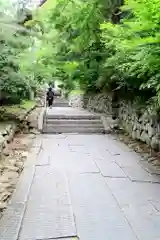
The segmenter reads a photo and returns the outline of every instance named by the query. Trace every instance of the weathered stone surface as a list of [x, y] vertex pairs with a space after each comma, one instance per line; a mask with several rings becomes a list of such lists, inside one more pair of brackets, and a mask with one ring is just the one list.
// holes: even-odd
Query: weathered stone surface
[[104, 159], [100, 159], [102, 160], [95, 160], [97, 165], [99, 168], [103, 176], [106, 177], [120, 178], [127, 177], [127, 176], [120, 167], [119, 165], [118, 167], [118, 164], [114, 162], [109, 162]]
[[159, 141], [156, 136], [153, 136], [151, 142], [151, 147], [155, 150], [159, 150]]
[[51, 156], [48, 155], [50, 154], [46, 151], [42, 151], [44, 150], [42, 148], [38, 155], [36, 159], [36, 163], [35, 161], [36, 166], [42, 166], [45, 165], [43, 166], [48, 165], [50, 164], [50, 160]]
[[4, 146], [4, 138], [1, 134], [0, 137], [0, 148], [1, 152]]
[[139, 155], [134, 152], [125, 152], [119, 155], [114, 156], [114, 160], [121, 168], [126, 167], [132, 167], [130, 168], [138, 167], [139, 169], [139, 163], [141, 159]]
[[29, 168], [25, 168], [22, 173], [18, 182], [17, 187], [14, 193], [13, 194], [11, 201], [11, 203], [21, 203], [25, 204], [27, 200], [29, 193], [30, 189], [33, 179], [35, 171], [35, 167], [31, 167]]
[[[98, 174], [83, 174], [73, 175], [69, 174], [69, 183], [71, 191], [71, 198], [73, 205], [73, 210], [75, 214], [76, 220], [76, 224], [79, 238], [82, 239], [92, 240], [107, 239], [113, 239], [117, 240], [120, 235], [122, 239], [126, 240], [130, 239], [131, 240], [136, 240], [136, 236], [134, 234], [123, 213], [118, 206], [111, 192], [107, 187], [102, 177]], [[81, 196], [83, 192], [83, 197]]]
[[4, 213], [4, 214], [1, 220], [0, 221], [0, 239], [3, 240], [17, 240], [18, 238], [20, 228], [23, 217], [23, 216], [25, 209], [25, 205], [20, 203], [15, 203], [17, 204], [11, 205], [9, 206]]
[[132, 133], [132, 138], [133, 140], [137, 139], [137, 135], [135, 130], [133, 130]]
[[142, 183], [132, 182], [128, 179], [114, 179], [110, 179], [106, 179], [107, 184], [111, 190], [115, 197], [119, 205], [123, 211], [134, 231], [139, 240], [150, 240], [152, 239], [157, 240], [160, 236], [159, 226], [160, 222], [160, 218], [158, 208], [159, 210], [160, 202], [156, 200], [158, 200], [160, 196], [159, 191], [159, 185], [155, 184], [146, 183]]
[[83, 108], [84, 104], [83, 101], [83, 94], [78, 94], [80, 95], [70, 95], [69, 98], [69, 106], [71, 106], [77, 108]]
[[143, 131], [140, 137], [141, 141], [146, 143], [149, 144], [150, 143], [150, 139], [149, 136], [146, 131]]
[[50, 168], [45, 166], [36, 168], [35, 178], [32, 186], [29, 199], [28, 204], [24, 218], [22, 227], [19, 238], [20, 240], [41, 239], [55, 238], [69, 236], [76, 236], [76, 232], [69, 194], [67, 183], [67, 180], [63, 172], [56, 171]]
[[150, 126], [152, 125], [148, 124], [147, 128], [148, 132], [148, 136], [151, 138], [152, 137], [156, 134], [156, 129]]
[[122, 168], [125, 173], [129, 178], [130, 180], [140, 182], [147, 182], [160, 183], [160, 178], [149, 173], [142, 168], [143, 167], [139, 165], [135, 165], [133, 166], [126, 166], [122, 167]]

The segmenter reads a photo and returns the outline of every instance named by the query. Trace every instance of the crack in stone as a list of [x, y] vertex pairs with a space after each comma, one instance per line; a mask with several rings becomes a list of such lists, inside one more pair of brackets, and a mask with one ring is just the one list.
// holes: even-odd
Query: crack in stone
[[156, 181], [152, 180], [154, 181], [144, 180], [135, 180], [129, 179], [132, 181], [130, 182], [141, 183], [145, 183], [156, 184], [160, 184], [160, 182], [157, 180], [158, 181], [154, 180]]
[[68, 236], [64, 237], [53, 237], [49, 238], [37, 239], [35, 240], [79, 240], [79, 237], [75, 236]]
[[36, 167], [37, 167], [49, 166], [51, 164], [47, 163], [49, 164], [37, 164]]

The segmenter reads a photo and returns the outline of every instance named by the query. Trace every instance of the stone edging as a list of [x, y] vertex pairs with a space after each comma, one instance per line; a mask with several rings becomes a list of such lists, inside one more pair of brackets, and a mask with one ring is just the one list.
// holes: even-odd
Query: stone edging
[[38, 129], [41, 133], [43, 128], [43, 123], [45, 111], [46, 110], [45, 107], [43, 107], [38, 119]]

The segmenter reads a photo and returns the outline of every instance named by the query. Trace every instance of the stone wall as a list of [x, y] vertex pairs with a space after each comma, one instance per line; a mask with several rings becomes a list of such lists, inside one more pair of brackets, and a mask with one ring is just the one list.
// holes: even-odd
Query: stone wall
[[112, 113], [112, 99], [111, 95], [97, 94], [98, 95], [84, 96], [83, 100], [84, 98], [84, 108], [86, 108], [90, 111], [93, 111], [101, 113], [107, 113], [107, 115], [111, 115]]
[[129, 102], [120, 101], [118, 104], [118, 109], [114, 108], [111, 96], [102, 94], [92, 96], [85, 98], [84, 103], [85, 101], [85, 108], [94, 111], [106, 114], [107, 115], [114, 115], [116, 110], [117, 112], [117, 116], [119, 120], [119, 127], [121, 127], [134, 139], [139, 140], [147, 144], [152, 148], [156, 150], [160, 150], [160, 116], [157, 114], [152, 110], [146, 107], [142, 106], [141, 107]]
[[69, 95], [68, 99], [69, 101], [69, 106], [71, 106], [75, 108], [83, 108], [84, 106], [83, 94], [78, 94], [80, 95]]
[[150, 109], [145, 107], [138, 107], [130, 103], [121, 103], [119, 110], [119, 117], [121, 126], [125, 129], [125, 131], [129, 133], [133, 139], [139, 140], [145, 143], [155, 150], [160, 150], [160, 116], [159, 116], [154, 112]]

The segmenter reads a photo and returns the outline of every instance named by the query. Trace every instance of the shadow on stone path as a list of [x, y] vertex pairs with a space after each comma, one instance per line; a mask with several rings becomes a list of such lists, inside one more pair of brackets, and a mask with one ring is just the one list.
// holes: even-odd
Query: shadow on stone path
[[16, 191], [6, 212], [0, 222], [0, 240], [27, 240], [66, 239], [93, 240], [156, 240], [160, 239], [160, 194], [159, 187], [160, 179], [158, 175], [150, 174], [139, 164], [140, 160], [140, 156], [110, 135], [82, 135], [62, 134], [60, 135], [43, 135], [37, 136], [28, 160], [25, 164], [24, 170], [22, 174]]

